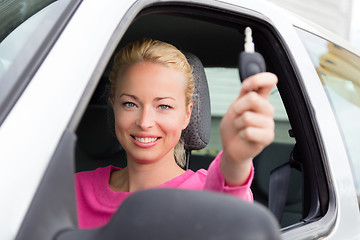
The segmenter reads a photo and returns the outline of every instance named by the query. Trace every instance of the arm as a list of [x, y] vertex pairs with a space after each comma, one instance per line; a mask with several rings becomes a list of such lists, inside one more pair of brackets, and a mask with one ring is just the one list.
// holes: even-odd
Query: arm
[[220, 165], [223, 154], [222, 150], [216, 157], [209, 167], [207, 174], [205, 183], [204, 190], [215, 191], [225, 193], [242, 199], [253, 203], [253, 196], [250, 187], [253, 179], [254, 171], [251, 165], [250, 170], [248, 177], [244, 183], [238, 186], [228, 186], [225, 181], [225, 179], [220, 168]]
[[268, 73], [259, 73], [245, 80], [238, 98], [232, 103], [223, 118], [220, 125], [220, 130], [223, 148], [223, 152], [221, 159], [220, 168], [225, 180], [227, 186], [242, 186], [247, 180], [251, 172], [252, 164], [252, 159], [264, 149], [268, 145], [273, 141], [274, 135], [274, 122], [273, 118], [274, 112], [273, 108], [267, 100], [273, 88], [277, 82], [277, 78], [274, 74]]

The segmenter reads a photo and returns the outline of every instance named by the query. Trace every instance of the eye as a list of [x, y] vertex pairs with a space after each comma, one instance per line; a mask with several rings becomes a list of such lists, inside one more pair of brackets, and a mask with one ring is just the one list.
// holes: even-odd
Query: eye
[[127, 108], [135, 108], [136, 106], [137, 105], [132, 102], [124, 102], [122, 105]]
[[167, 110], [173, 108], [171, 106], [167, 105], [159, 105], [159, 107], [158, 108], [162, 110]]

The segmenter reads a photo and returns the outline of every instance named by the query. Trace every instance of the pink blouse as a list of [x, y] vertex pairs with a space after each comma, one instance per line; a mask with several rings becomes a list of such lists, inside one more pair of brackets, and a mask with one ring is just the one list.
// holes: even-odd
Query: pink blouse
[[[92, 171], [80, 172], [75, 175], [76, 189], [78, 220], [79, 228], [85, 229], [101, 227], [107, 223], [125, 199], [133, 193], [131, 192], [114, 192], [109, 186], [109, 181], [111, 172], [120, 169], [113, 166], [109, 166], [104, 168], [99, 168]], [[235, 196], [250, 202], [254, 201], [250, 186], [255, 172], [252, 166], [248, 179], [244, 185], [236, 187], [230, 187], [225, 185], [225, 180], [220, 169], [220, 161], [222, 153], [221, 151], [211, 164], [208, 171], [201, 169], [195, 172], [188, 170], [184, 173], [158, 186], [158, 188], [176, 188], [194, 190], [204, 190], [222, 192]]]

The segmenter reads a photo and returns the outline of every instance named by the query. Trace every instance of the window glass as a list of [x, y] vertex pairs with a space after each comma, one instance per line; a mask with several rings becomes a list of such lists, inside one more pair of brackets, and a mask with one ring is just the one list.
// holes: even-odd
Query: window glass
[[359, 122], [360, 116], [360, 58], [352, 53], [341, 47], [307, 32], [297, 29], [298, 32], [312, 60], [314, 66], [318, 74], [335, 114], [343, 136], [351, 163], [358, 195], [360, 194], [360, 148], [357, 146], [360, 138], [360, 126]]
[[[211, 105], [211, 135], [210, 142], [204, 150], [200, 150], [200, 153], [205, 153], [215, 155], [222, 149], [221, 140], [219, 129], [219, 126], [221, 119], [226, 112], [230, 105], [239, 95], [241, 88], [241, 84], [237, 68], [205, 68], [205, 72], [208, 80]], [[277, 89], [278, 88], [274, 88], [270, 96], [269, 101], [274, 107], [275, 113], [274, 117], [275, 123], [275, 142], [286, 143], [293, 143], [296, 141], [292, 138], [290, 138], [288, 132], [291, 127], [281, 98]]]
[[[44, 51], [41, 47], [43, 42], [47, 40], [46, 38], [65, 9], [70, 0], [62, 0], [58, 1], [50, 0], [6, 0], [0, 3], [0, 88], [3, 95], [15, 85], [20, 73], [24, 70], [28, 63], [35, 62], [33, 57], [41, 51]], [[0, 97], [0, 105], [2, 99]]]

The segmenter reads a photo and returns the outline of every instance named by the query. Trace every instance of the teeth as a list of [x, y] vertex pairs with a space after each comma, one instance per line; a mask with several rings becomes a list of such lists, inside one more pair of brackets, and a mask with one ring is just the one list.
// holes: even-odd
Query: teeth
[[153, 142], [157, 140], [157, 138], [141, 138], [135, 137], [136, 140], [142, 143], [149, 143]]

